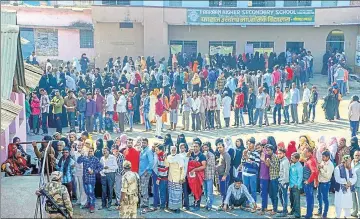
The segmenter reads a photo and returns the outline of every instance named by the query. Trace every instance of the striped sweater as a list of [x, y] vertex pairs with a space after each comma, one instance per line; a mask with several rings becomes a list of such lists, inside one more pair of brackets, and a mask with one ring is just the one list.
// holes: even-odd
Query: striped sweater
[[247, 174], [255, 174], [255, 175], [259, 173], [260, 159], [260, 153], [255, 150], [253, 151], [248, 151], [248, 160], [243, 159], [242, 163], [243, 165], [243, 175], [245, 172], [245, 176]]
[[165, 164], [166, 154], [162, 151], [157, 155], [158, 159], [157, 165], [158, 175], [158, 180], [167, 180], [168, 176], [168, 170], [169, 168], [165, 166]]

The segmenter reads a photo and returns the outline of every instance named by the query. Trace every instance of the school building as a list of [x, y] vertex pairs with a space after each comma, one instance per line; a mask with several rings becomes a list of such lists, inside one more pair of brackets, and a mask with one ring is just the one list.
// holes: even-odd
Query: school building
[[[322, 65], [322, 58], [327, 49], [344, 51], [347, 58], [347, 62], [353, 67], [360, 64], [360, 15], [360, 6], [348, 1], [346, 6], [340, 6], [347, 1], [318, 1], [293, 1], [299, 5], [289, 5], [288, 1], [248, 1], [252, 4], [245, 1], [201, 1], [199, 7], [183, 6], [190, 2], [179, 1], [182, 5], [178, 7], [159, 5], [146, 6], [98, 5], [92, 5], [92, 14], [94, 29], [94, 44], [96, 55], [95, 63], [103, 67], [109, 57], [128, 56], [136, 57], [142, 55], [168, 58], [171, 52], [184, 52], [188, 54], [196, 53], [209, 54], [216, 52], [227, 53], [231, 51], [236, 54], [247, 52], [283, 52], [290, 47], [293, 51], [302, 48], [312, 51], [314, 58], [314, 70], [320, 72]], [[264, 7], [256, 7], [260, 2], [268, 4]], [[309, 2], [307, 4], [302, 5], [298, 2]], [[236, 2], [231, 6], [229, 2]], [[273, 6], [268, 2], [274, 2]], [[322, 2], [328, 2], [327, 6]]]

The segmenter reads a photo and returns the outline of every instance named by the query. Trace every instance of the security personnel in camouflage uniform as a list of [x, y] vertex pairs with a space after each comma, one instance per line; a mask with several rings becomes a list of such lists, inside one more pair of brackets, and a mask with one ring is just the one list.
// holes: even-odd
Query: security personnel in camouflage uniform
[[120, 206], [121, 206], [120, 211], [120, 218], [137, 218], [137, 207], [139, 200], [139, 192], [138, 188], [140, 179], [138, 174], [130, 170], [131, 168], [131, 163], [128, 161], [124, 161], [123, 166], [123, 168], [125, 172], [122, 177], [121, 197]]
[[[69, 194], [66, 187], [61, 183], [62, 173], [58, 171], [55, 171], [51, 173], [51, 181], [45, 185], [42, 189], [43, 189], [56, 201], [57, 205], [59, 205], [71, 218], [73, 215], [73, 210], [72, 205]], [[56, 208], [47, 202], [45, 208], [45, 209], [48, 214], [49, 218], [65, 218]], [[40, 195], [40, 191], [36, 191], [36, 195]]]

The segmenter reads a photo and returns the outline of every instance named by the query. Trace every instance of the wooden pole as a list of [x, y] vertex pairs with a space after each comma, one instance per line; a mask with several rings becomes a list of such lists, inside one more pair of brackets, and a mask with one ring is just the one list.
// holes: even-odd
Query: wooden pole
[[[12, 143], [8, 143], [11, 144], [15, 145], [18, 144], [32, 144], [32, 140], [31, 142], [26, 142]], [[47, 143], [50, 141], [35, 141], [35, 143], [38, 143], [36, 144], [41, 143]]]

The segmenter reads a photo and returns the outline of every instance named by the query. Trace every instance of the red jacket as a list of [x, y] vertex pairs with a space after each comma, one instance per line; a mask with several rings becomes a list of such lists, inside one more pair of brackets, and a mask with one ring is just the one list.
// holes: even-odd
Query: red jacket
[[155, 105], [155, 114], [159, 116], [162, 116], [163, 113], [165, 108], [163, 102], [160, 100], [158, 100]]
[[136, 148], [131, 147], [126, 149], [123, 154], [124, 154], [125, 160], [129, 161], [131, 164], [131, 171], [137, 173], [139, 170], [140, 152], [135, 149]]
[[318, 180], [319, 171], [317, 167], [317, 163], [314, 157], [312, 155], [304, 164], [304, 171], [310, 170], [311, 172], [309, 178], [307, 179], [308, 183], [310, 183], [314, 182], [316, 185]]
[[288, 67], [287, 66], [286, 70], [288, 74], [287, 75], [287, 80], [293, 80], [293, 72], [292, 68]]
[[242, 93], [238, 94], [236, 96], [235, 108], [237, 109], [245, 107], [244, 106], [244, 94]]

